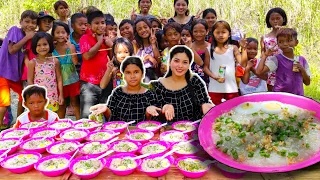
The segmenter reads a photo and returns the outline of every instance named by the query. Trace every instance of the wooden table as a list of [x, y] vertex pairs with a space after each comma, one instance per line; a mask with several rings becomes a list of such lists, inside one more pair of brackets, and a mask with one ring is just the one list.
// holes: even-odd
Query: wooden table
[[[294, 179], [311, 180], [320, 180], [320, 162], [314, 165], [300, 170], [284, 173], [275, 173], [271, 174], [257, 173], [252, 173], [248, 172], [242, 179], [247, 180], [269, 180], [273, 179], [280, 180]], [[152, 178], [137, 170], [133, 174], [126, 176], [118, 176], [113, 174], [109, 169], [105, 168], [101, 171], [99, 175], [93, 179], [100, 180], [162, 180], [187, 180], [192, 179], [184, 177], [176, 167], [172, 166], [169, 171], [166, 175], [158, 178]], [[26, 173], [22, 174], [14, 174], [7, 170], [0, 167], [0, 179], [17, 180], [69, 180], [81, 180], [77, 176], [73, 174], [68, 170], [64, 175], [56, 177], [48, 177], [39, 172], [34, 169]], [[230, 179], [223, 176], [218, 169], [213, 166], [203, 177], [198, 179], [205, 180], [225, 180]], [[164, 131], [169, 130], [169, 128], [166, 129], [162, 128], [158, 134], [157, 132], [152, 140], [159, 140], [159, 134]], [[206, 157], [211, 158], [206, 152], [199, 152], [198, 156]], [[119, 135], [120, 140], [124, 138], [126, 132]], [[130, 127], [130, 129], [135, 129], [135, 127]], [[43, 154], [43, 156], [47, 156], [49, 154]]]

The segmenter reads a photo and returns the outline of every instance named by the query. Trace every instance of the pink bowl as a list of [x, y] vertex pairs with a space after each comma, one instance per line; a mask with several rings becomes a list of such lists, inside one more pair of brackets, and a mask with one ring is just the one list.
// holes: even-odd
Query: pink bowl
[[[83, 119], [81, 120], [80, 120], [74, 123], [74, 127], [75, 129], [86, 130], [90, 131], [90, 132], [95, 130], [99, 125], [96, 121], [91, 120], [87, 119]], [[77, 125], [82, 124], [83, 124], [83, 121], [87, 121], [87, 122], [95, 124], [93, 127], [77, 127]]]
[[[45, 131], [53, 131], [55, 132], [54, 135], [48, 136], [46, 137], [50, 138], [54, 138], [60, 133], [59, 130], [58, 130], [51, 128], [43, 128], [35, 130], [30, 134], [30, 137], [35, 138], [36, 138], [37, 132], [38, 133]], [[37, 137], [41, 137], [41, 138], [45, 136], [37, 136]]]
[[234, 168], [246, 171], [264, 173], [284, 172], [296, 170], [307, 167], [316, 163], [320, 161], [320, 151], [312, 157], [305, 161], [294, 164], [284, 166], [272, 167], [259, 167], [247, 165], [235, 161], [231, 158], [226, 156], [223, 152], [215, 148], [213, 137], [211, 136], [212, 132], [212, 126], [216, 118], [217, 118], [224, 113], [228, 112], [232, 109], [241, 104], [245, 102], [277, 101], [287, 104], [293, 105], [307, 110], [316, 112], [316, 118], [320, 119], [320, 103], [306, 97], [300, 96], [295, 95], [287, 93], [280, 93], [270, 92], [268, 93], [256, 93], [235, 98], [234, 98], [212, 108], [203, 118], [200, 124], [199, 129], [199, 139], [202, 146], [207, 153], [212, 157], [222, 163]]
[[19, 152], [21, 153], [17, 153], [13, 155], [9, 156], [2, 161], [1, 164], [2, 167], [9, 170], [10, 172], [18, 174], [24, 173], [29, 171], [33, 169], [34, 165], [36, 162], [29, 165], [17, 168], [11, 168], [5, 167], [5, 162], [12, 158], [14, 158], [16, 156], [23, 154], [31, 154], [37, 156], [39, 160], [42, 157], [40, 153], [32, 152]]
[[[12, 148], [11, 146], [11, 150], [6, 154], [9, 155], [10, 155], [14, 153], [15, 151], [16, 153], [16, 151], [21, 143], [22, 142], [17, 142], [16, 145], [15, 144]], [[19, 141], [19, 138], [9, 138], [5, 139], [1, 139], [0, 142], [1, 143], [8, 140], [14, 140]], [[4, 153], [4, 152], [8, 150], [9, 149], [2, 149], [4, 150], [0, 150], [0, 155]]]
[[203, 162], [205, 161], [205, 159], [195, 156], [186, 156], [179, 158], [175, 161], [175, 165], [185, 177], [192, 178], [199, 178], [205, 175], [206, 172], [210, 169], [211, 165], [208, 165], [207, 169], [203, 170], [205, 171], [196, 172], [192, 172], [186, 171], [182, 169], [178, 166], [178, 164], [181, 160], [188, 159], [188, 158], [195, 159], [199, 160]]
[[[118, 158], [132, 157], [136, 157], [136, 155], [128, 153], [120, 153], [109, 157], [106, 162], [106, 167], [109, 169], [115, 174], [119, 176], [125, 176], [133, 173], [137, 167], [131, 169], [125, 170], [121, 170], [111, 169], [110, 167], [113, 159]], [[139, 166], [141, 162], [141, 160], [139, 159], [134, 161], [138, 164], [136, 165]]]
[[[27, 140], [22, 143], [21, 142], [20, 148], [27, 152], [34, 152], [43, 153], [47, 150], [46, 149], [49, 145], [45, 147], [41, 148], [31, 149], [27, 149], [23, 147], [25, 144], [33, 140], [41, 140], [42, 138], [43, 137], [39, 137], [35, 138], [32, 138]], [[54, 143], [54, 139], [52, 138], [48, 138], [45, 140], [48, 140], [52, 143], [50, 144]]]
[[44, 175], [50, 177], [54, 177], [59, 176], [66, 172], [66, 171], [69, 167], [67, 164], [66, 167], [58, 170], [40, 170], [39, 167], [41, 164], [42, 163], [48, 160], [54, 159], [57, 158], [62, 158], [68, 160], [72, 157], [69, 155], [51, 155], [40, 159], [34, 166], [35, 169], [39, 171]]
[[[87, 136], [89, 133], [89, 132], [90, 131], [86, 130], [81, 129], [83, 130], [79, 129], [70, 129], [68, 130], [67, 130], [61, 133], [60, 136], [62, 139], [67, 140], [76, 141], [80, 142], [84, 141]], [[87, 134], [83, 136], [84, 137], [73, 139], [69, 139], [63, 138], [64, 134], [69, 133], [67, 132], [71, 132], [73, 131], [77, 131], [84, 132]]]
[[[40, 121], [35, 121], [38, 123], [43, 123], [39, 126], [34, 127], [30, 127], [30, 131], [32, 131], [46, 127], [48, 123], [47, 122], [47, 121], [42, 120]], [[29, 123], [22, 124], [21, 123], [20, 128], [25, 128], [29, 129], [29, 124], [33, 123], [35, 122], [27, 122]]]
[[[172, 124], [172, 127], [174, 130], [183, 132], [185, 130], [180, 130], [176, 128], [176, 125], [181, 124], [192, 123], [192, 121], [184, 120], [182, 121], [178, 121]], [[197, 124], [193, 124], [192, 126], [196, 129], [187, 132], [188, 136], [189, 135], [193, 132], [197, 132], [198, 125]]]
[[235, 171], [237, 172], [230, 172], [229, 169], [228, 171], [226, 167], [229, 167], [220, 163], [217, 163], [216, 166], [221, 172], [225, 177], [235, 179], [239, 179], [243, 177], [246, 173], [245, 171], [237, 170]]
[[163, 155], [170, 147], [169, 143], [168, 143], [164, 141], [152, 141], [150, 142], [145, 144], [140, 147], [138, 151], [140, 154], [143, 154], [142, 149], [147, 146], [149, 145], [158, 144], [164, 146], [166, 148], [163, 152], [157, 153], [155, 154], [159, 154]]
[[142, 169], [142, 162], [143, 164], [144, 160], [157, 158], [157, 157], [161, 157], [161, 154], [154, 154], [156, 155], [152, 155], [145, 158], [138, 167], [138, 171], [139, 169], [140, 171], [145, 173], [146, 174], [151, 177], [159, 177], [163, 176], [168, 173], [168, 170], [169, 172], [171, 166], [174, 162], [174, 158], [172, 156], [168, 156], [164, 159], [168, 159], [170, 163], [170, 166], [164, 169], [156, 171], [150, 172], [146, 171]]
[[102, 168], [96, 172], [84, 175], [81, 175], [74, 171], [73, 169], [74, 165], [80, 161], [81, 160], [86, 160], [94, 158], [89, 156], [85, 156], [83, 157], [77, 158], [71, 161], [69, 166], [69, 170], [74, 174], [78, 176], [79, 178], [84, 179], [91, 179], [99, 175], [99, 174], [103, 169], [105, 167], [106, 161], [104, 158], [100, 159], [100, 161], [102, 164]]
[[[59, 130], [61, 132], [65, 131], [66, 130], [71, 129], [73, 126], [73, 121], [69, 119], [61, 119], [58, 121], [56, 121], [49, 124], [48, 127], [51, 128]], [[63, 122], [64, 122], [70, 125], [70, 127], [60, 128], [53, 127], [55, 126], [55, 125], [60, 123]]]
[[[107, 142], [114, 138], [116, 135], [114, 132], [115, 131], [107, 130], [100, 130], [96, 131], [90, 132], [86, 138], [86, 141], [94, 141]], [[100, 133], [98, 132], [103, 132], [111, 135], [110, 136], [108, 139], [102, 140], [94, 140], [90, 139], [92, 135], [97, 134], [95, 133]]]
[[191, 136], [192, 140], [193, 139], [199, 140], [198, 136], [198, 132], [197, 131], [193, 131], [190, 136]]
[[151, 131], [151, 132], [155, 133], [159, 131], [160, 129], [161, 128], [156, 128], [152, 130], [149, 130], [141, 127], [141, 125], [149, 123], [155, 124], [155, 125], [159, 126], [162, 124], [160, 122], [154, 121], [141, 121], [143, 122], [139, 122], [136, 126], [138, 129]]
[[[192, 144], [196, 149], [196, 152], [187, 154], [184, 153], [180, 153], [176, 151], [173, 153], [178, 157], [189, 156], [193, 156], [200, 151], [201, 145], [200, 147], [199, 143], [195, 142], [192, 142], [188, 144]], [[174, 148], [174, 144], [171, 148], [172, 150]]]
[[125, 131], [125, 129], [129, 126], [127, 125], [123, 126], [125, 127], [119, 128], [112, 128], [106, 127], [112, 124], [117, 124], [115, 123], [122, 124], [126, 124], [126, 122], [124, 121], [110, 121], [112, 122], [108, 122], [103, 125], [103, 129], [111, 130], [115, 132], [119, 132], [121, 133]]
[[[2, 139], [13, 138], [22, 138], [20, 137], [6, 137], [8, 133], [12, 132], [13, 131], [19, 131], [24, 130], [28, 131], [28, 129], [26, 128], [15, 128], [17, 129], [12, 128], [7, 130], [6, 130], [2, 132]], [[30, 134], [30, 132], [27, 132], [25, 135], [24, 134], [22, 139], [24, 140], [28, 138]]]
[[[135, 154], [138, 150], [141, 145], [142, 144], [132, 140], [117, 140], [119, 141], [114, 141], [116, 142], [112, 143], [111, 147], [115, 152], [116, 153], [128, 153]], [[119, 143], [121, 142], [130, 142], [135, 144], [136, 145], [136, 149], [130, 150], [132, 151], [124, 152], [123, 152], [115, 150], [114, 146], [118, 144]]]
[[107, 148], [106, 150], [99, 153], [93, 154], [86, 154], [83, 150], [86, 145], [94, 143], [105, 144], [105, 142], [93, 141], [89, 142], [88, 142], [83, 145], [80, 149], [80, 153], [87, 156], [92, 156], [97, 157], [103, 154], [111, 148], [109, 147], [111, 146], [107, 145], [106, 144]]
[[[180, 142], [169, 141], [167, 141], [163, 139], [164, 137], [165, 136], [172, 133], [181, 133], [180, 131], [172, 130], [168, 131], [166, 131], [160, 134], [160, 140], [163, 141], [167, 142], [172, 146], [177, 143], [178, 143]], [[184, 134], [184, 139], [183, 141], [187, 141], [189, 138], [190, 137], [186, 134]], [[180, 143], [181, 142], [182, 142], [181, 140]]]
[[127, 135], [126, 133], [126, 138], [131, 140], [133, 141], [140, 142], [142, 144], [149, 142], [150, 139], [151, 141], [152, 137], [153, 139], [154, 133], [146, 130], [135, 129], [137, 130], [132, 130], [131, 129], [130, 134], [139, 133], [144, 133], [149, 134], [150, 137], [147, 139], [143, 140], [139, 140], [131, 139], [131, 138], [128, 131]]
[[[60, 155], [62, 154], [73, 155], [75, 151], [79, 148], [80, 143], [77, 141], [72, 141], [68, 140], [70, 141], [61, 141], [55, 142], [48, 146], [46, 149], [47, 152], [54, 155]], [[69, 152], [63, 153], [56, 153], [51, 151], [51, 148], [56, 145], [64, 143], [67, 143], [65, 142], [71, 143], [77, 146], [75, 149]]]
[[[3, 155], [0, 159], [0, 164], [7, 156], [7, 154]], [[0, 155], [1, 156], [3, 153], [0, 154]]]

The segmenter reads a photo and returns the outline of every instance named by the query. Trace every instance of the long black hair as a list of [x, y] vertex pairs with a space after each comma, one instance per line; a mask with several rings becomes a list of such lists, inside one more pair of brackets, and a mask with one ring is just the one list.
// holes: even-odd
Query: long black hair
[[126, 38], [119, 37], [121, 38], [117, 38], [114, 43], [112, 48], [113, 58], [114, 56], [113, 62], [114, 66], [120, 68], [120, 64], [122, 64], [117, 60], [116, 55], [116, 48], [121, 44], [127, 47], [127, 48], [129, 52], [129, 56], [132, 56], [134, 53], [134, 49], [132, 43]]
[[[139, 35], [137, 31], [137, 25], [139, 22], [143, 22], [147, 24], [147, 25], [150, 29], [151, 32], [152, 27], [151, 23], [145, 18], [141, 18], [139, 19], [135, 22], [134, 33], [135, 39], [139, 47], [142, 48], [140, 47], [144, 48], [143, 44], [143, 40]], [[148, 38], [152, 35], [150, 34]]]

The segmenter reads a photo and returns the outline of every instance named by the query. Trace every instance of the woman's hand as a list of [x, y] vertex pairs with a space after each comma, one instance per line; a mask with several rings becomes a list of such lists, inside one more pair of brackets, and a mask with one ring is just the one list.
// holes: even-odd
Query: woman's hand
[[162, 111], [160, 110], [162, 109], [155, 106], [149, 106], [148, 108], [147, 106], [146, 112], [152, 116], [159, 116], [159, 115], [158, 111]]
[[214, 104], [208, 103], [204, 103], [206, 104], [202, 104], [202, 110], [203, 114], [206, 114], [211, 108], [215, 106]]
[[167, 105], [164, 105], [162, 109], [162, 113], [164, 113], [167, 120], [169, 121], [173, 120], [174, 116], [174, 109], [173, 105], [169, 104], [165, 104]]
[[106, 104], [97, 104], [97, 105], [90, 107], [89, 111], [92, 112], [92, 115], [96, 115], [101, 114], [107, 111], [107, 107]]

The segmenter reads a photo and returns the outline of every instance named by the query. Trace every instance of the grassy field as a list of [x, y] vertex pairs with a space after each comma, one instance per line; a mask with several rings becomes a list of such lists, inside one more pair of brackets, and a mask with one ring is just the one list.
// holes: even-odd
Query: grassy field
[[[225, 0], [221, 1], [213, 0], [202, 0], [200, 1], [190, 1], [189, 8], [192, 14], [196, 14], [197, 11], [210, 7], [215, 9], [218, 15], [218, 19], [222, 19], [228, 21], [233, 28], [239, 28], [247, 34], [247, 37], [252, 37], [259, 38], [271, 30], [266, 28], [265, 19], [265, 15], [270, 8], [277, 7], [281, 7], [286, 11], [288, 18], [288, 27], [294, 27], [298, 32], [299, 44], [296, 49], [296, 53], [305, 56], [311, 68], [312, 76], [312, 81], [310, 86], [305, 87], [305, 95], [319, 101], [320, 101], [320, 42], [320, 9], [320, 0], [234, 0]], [[17, 0], [2, 0], [0, 3], [0, 34], [3, 38], [6, 32], [11, 26], [19, 23], [19, 16], [23, 10], [30, 9], [37, 11], [46, 10], [53, 14], [53, 3], [57, 0], [23, 0], [22, 2]], [[117, 22], [124, 18], [128, 18], [132, 9], [137, 7], [138, 0], [69, 0], [70, 9], [75, 12], [84, 7], [91, 5], [96, 6], [104, 12], [113, 14], [116, 18]], [[174, 13], [173, 6], [173, 0], [153, 0], [153, 4], [151, 10], [152, 14], [162, 17], [172, 17]]]

